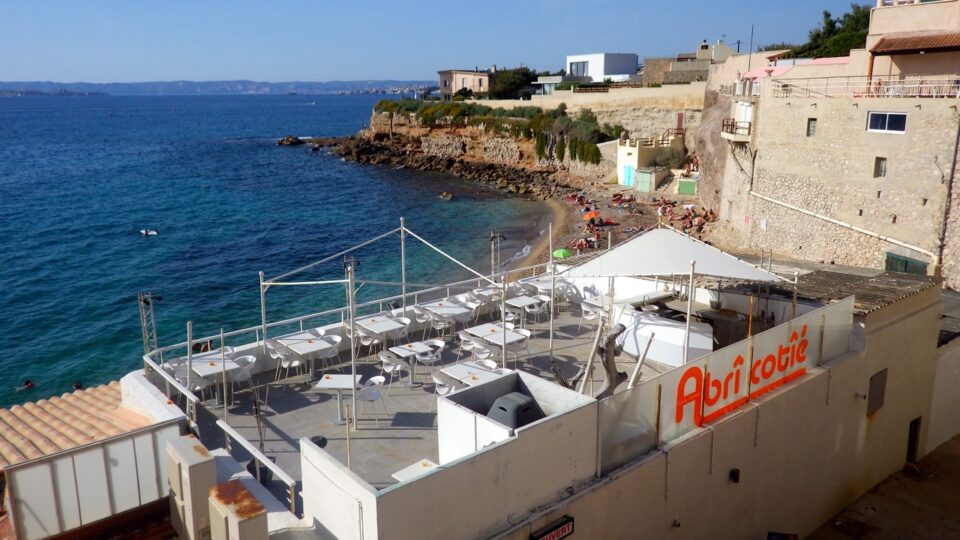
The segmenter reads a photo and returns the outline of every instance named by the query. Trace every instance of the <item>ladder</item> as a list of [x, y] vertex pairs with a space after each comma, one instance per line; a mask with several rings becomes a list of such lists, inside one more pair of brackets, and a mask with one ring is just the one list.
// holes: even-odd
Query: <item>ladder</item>
[[159, 300], [159, 297], [154, 297], [151, 292], [143, 291], [138, 292], [138, 300], [140, 316], [140, 321], [144, 350], [144, 354], [149, 354], [158, 348], [157, 332], [153, 305], [154, 299]]

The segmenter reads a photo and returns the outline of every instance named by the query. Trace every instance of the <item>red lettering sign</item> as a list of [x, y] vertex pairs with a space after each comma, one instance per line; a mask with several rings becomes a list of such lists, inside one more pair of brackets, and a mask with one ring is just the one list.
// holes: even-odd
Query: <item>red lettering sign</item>
[[[705, 365], [688, 367], [681, 375], [677, 387], [674, 420], [679, 425], [687, 414], [692, 416], [695, 426], [702, 426], [704, 422], [710, 422], [738, 408], [748, 401], [806, 374], [806, 366], [808, 341], [806, 337], [808, 328], [805, 323], [800, 330], [791, 332], [787, 343], [776, 345], [773, 351], [754, 351], [755, 359], [748, 363], [741, 354], [732, 359], [729, 371], [720, 378], [714, 378]], [[746, 390], [746, 382], [749, 377], [749, 395], [741, 395], [741, 389]], [[722, 404], [718, 409], [713, 407]]]

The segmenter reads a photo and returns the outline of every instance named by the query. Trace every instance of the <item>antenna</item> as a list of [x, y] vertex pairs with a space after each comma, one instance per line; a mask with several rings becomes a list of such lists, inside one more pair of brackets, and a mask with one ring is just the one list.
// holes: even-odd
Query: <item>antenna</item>
[[140, 291], [138, 294], [138, 300], [140, 316], [140, 321], [144, 350], [144, 354], [149, 354], [158, 348], [158, 343], [153, 304], [155, 300], [160, 300], [160, 297], [154, 297], [149, 291]]

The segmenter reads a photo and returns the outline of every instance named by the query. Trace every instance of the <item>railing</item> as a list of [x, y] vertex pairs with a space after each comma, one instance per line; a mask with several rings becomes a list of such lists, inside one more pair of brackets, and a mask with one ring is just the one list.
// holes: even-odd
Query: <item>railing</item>
[[[241, 445], [257, 462], [262, 464], [266, 467], [280, 480], [288, 487], [289, 507], [291, 513], [296, 513], [296, 482], [284, 471], [224, 421], [218, 419], [216, 423], [227, 436]], [[260, 482], [260, 471], [259, 467], [255, 467], [257, 481]]]
[[610, 87], [608, 86], [573, 86], [573, 93], [609, 93]]
[[936, 77], [906, 77], [902, 78], [880, 77], [833, 77], [802, 79], [787, 79], [775, 80], [772, 94], [774, 98], [834, 97], [867, 98], [960, 98], [960, 75], [944, 75]]
[[748, 136], [751, 134], [752, 126], [752, 122], [738, 121], [729, 118], [722, 121], [721, 132], [735, 135]]

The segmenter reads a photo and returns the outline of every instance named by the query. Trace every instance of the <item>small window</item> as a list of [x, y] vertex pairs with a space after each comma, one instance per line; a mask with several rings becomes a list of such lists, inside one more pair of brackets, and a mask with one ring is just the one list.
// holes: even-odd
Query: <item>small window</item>
[[444, 87], [449, 87], [449, 85], [450, 81], [446, 79], [443, 81]]
[[882, 178], [886, 177], [887, 167], [887, 159], [884, 157], [876, 157], [874, 167], [874, 178]]
[[816, 134], [817, 124], [817, 118], [808, 118], [807, 123], [806, 136], [811, 137]]
[[868, 123], [867, 130], [873, 132], [898, 133], [904, 133], [906, 125], [906, 113], [890, 113], [868, 112]]
[[478, 79], [478, 84], [479, 88], [483, 89], [483, 79]]
[[884, 405], [887, 374], [887, 368], [876, 373], [870, 378], [869, 389], [867, 397], [868, 402], [867, 407], [867, 416], [873, 415], [876, 412]]
[[467, 79], [468, 78], [464, 77], [462, 79], [462, 88], [467, 88]]

